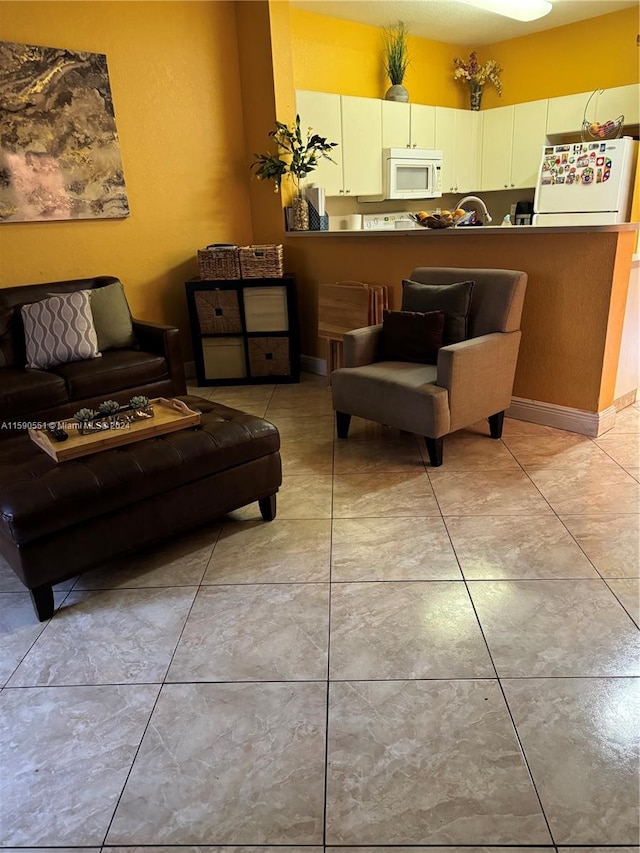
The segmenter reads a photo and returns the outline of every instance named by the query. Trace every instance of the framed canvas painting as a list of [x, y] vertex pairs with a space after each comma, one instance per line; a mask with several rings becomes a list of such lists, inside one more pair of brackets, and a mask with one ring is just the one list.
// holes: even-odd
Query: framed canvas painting
[[0, 223], [38, 221], [114, 218], [128, 217], [129, 209], [111, 91], [106, 55], [0, 41]]

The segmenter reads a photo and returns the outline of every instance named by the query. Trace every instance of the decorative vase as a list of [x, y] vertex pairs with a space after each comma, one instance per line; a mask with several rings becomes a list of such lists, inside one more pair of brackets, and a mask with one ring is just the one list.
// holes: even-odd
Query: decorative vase
[[409, 94], [407, 89], [401, 84], [395, 84], [388, 89], [385, 95], [385, 100], [401, 102], [407, 103], [409, 100]]
[[294, 197], [292, 203], [293, 210], [292, 223], [292, 230], [299, 231], [309, 231], [309, 205], [303, 189], [299, 188]]
[[476, 111], [480, 110], [483, 90], [482, 84], [471, 80], [469, 84], [470, 94], [470, 106], [471, 110]]

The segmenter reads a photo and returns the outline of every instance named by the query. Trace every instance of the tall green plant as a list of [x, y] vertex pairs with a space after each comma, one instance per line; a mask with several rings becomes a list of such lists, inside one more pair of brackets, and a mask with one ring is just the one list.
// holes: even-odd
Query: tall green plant
[[269, 136], [274, 140], [278, 150], [274, 153], [254, 154], [255, 160], [250, 167], [255, 170], [256, 177], [261, 180], [274, 180], [276, 193], [280, 188], [283, 178], [290, 175], [298, 191], [302, 180], [316, 168], [320, 159], [325, 158], [333, 162], [330, 153], [338, 144], [311, 132], [311, 127], [307, 131], [306, 136], [303, 136], [300, 125], [300, 116], [296, 115], [295, 123], [290, 126], [276, 120], [276, 129], [269, 132]]
[[383, 32], [383, 36], [385, 56], [385, 69], [392, 85], [402, 85], [406, 71], [410, 61], [408, 50], [407, 40], [408, 30], [403, 22], [399, 21], [396, 25], [390, 28], [384, 28]]

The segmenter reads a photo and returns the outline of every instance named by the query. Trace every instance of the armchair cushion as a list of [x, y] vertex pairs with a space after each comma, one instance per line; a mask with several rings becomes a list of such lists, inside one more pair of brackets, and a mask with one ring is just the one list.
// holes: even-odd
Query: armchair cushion
[[445, 314], [441, 311], [419, 312], [384, 310], [383, 315], [383, 356], [385, 360], [391, 360], [429, 364], [437, 364], [438, 349], [442, 346]]
[[33, 303], [21, 305], [21, 313], [24, 327], [27, 367], [44, 369], [60, 364], [80, 360], [93, 359], [100, 356], [96, 333], [90, 307], [90, 299], [87, 292], [80, 291], [71, 293], [57, 294]]
[[443, 311], [445, 315], [444, 324], [443, 345], [446, 346], [468, 339], [468, 318], [474, 285], [474, 281], [468, 281], [436, 285], [421, 283], [410, 280], [402, 280], [402, 311], [422, 312]]

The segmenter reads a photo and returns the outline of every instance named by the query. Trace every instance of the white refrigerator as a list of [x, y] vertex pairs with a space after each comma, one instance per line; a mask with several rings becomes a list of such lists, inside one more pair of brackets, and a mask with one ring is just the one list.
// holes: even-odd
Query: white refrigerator
[[534, 199], [534, 216], [531, 224], [539, 226], [576, 225], [606, 225], [629, 221], [632, 193], [637, 157], [637, 143], [630, 136], [616, 139], [544, 146]]

